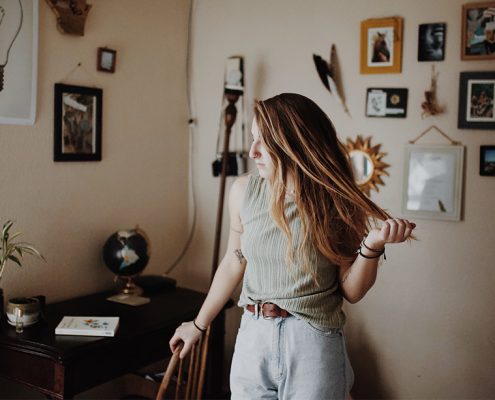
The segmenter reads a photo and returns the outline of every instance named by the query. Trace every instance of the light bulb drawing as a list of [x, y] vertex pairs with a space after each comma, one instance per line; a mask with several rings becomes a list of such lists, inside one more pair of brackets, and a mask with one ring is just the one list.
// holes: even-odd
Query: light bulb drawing
[[21, 29], [23, 21], [23, 10], [21, 0], [1, 0], [0, 3], [0, 93], [4, 87], [4, 78], [5, 68], [8, 64], [10, 51]]

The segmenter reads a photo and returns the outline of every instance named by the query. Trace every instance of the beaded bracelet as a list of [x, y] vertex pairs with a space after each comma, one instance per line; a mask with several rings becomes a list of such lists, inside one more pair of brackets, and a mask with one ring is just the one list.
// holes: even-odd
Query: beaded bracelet
[[195, 319], [192, 321], [194, 326], [200, 331], [203, 333], [206, 332], [207, 328], [202, 328], [198, 326]]

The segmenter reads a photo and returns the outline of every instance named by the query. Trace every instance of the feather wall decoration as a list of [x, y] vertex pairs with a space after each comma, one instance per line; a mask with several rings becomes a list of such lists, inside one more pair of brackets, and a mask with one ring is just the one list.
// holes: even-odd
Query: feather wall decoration
[[313, 58], [317, 72], [323, 84], [331, 94], [335, 96], [337, 102], [341, 104], [345, 112], [350, 115], [345, 100], [344, 92], [343, 91], [338, 62], [336, 48], [334, 44], [332, 44], [330, 54], [330, 59], [328, 63], [319, 55], [313, 54]]

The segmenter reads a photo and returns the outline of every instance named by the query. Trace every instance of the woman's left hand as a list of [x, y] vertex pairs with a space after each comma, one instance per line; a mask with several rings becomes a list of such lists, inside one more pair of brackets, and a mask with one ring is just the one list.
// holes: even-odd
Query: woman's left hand
[[382, 249], [386, 243], [399, 243], [405, 241], [411, 234], [416, 225], [416, 224], [404, 219], [394, 218], [385, 220], [381, 229], [372, 229], [365, 239], [365, 244], [369, 247], [375, 249]]

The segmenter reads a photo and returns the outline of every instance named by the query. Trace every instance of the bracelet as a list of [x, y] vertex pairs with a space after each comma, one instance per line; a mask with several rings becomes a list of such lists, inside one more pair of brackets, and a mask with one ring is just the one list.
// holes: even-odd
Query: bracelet
[[201, 328], [201, 327], [197, 325], [195, 318], [193, 321], [192, 320], [194, 326], [201, 332], [203, 333], [206, 332], [207, 328]]
[[[362, 247], [360, 246], [356, 253], [364, 258], [369, 259], [375, 259], [381, 257], [381, 255], [383, 255], [385, 260], [386, 260], [385, 248], [380, 251], [374, 251], [378, 254], [371, 256], [369, 256], [362, 253]], [[368, 249], [366, 246], [365, 247]], [[373, 251], [375, 250], [370, 250]]]
[[367, 250], [377, 253], [381, 253], [383, 254], [385, 250], [385, 246], [383, 249], [379, 250], [373, 249], [367, 246], [365, 242], [365, 239], [363, 239], [361, 243], [361, 246], [364, 246]]

